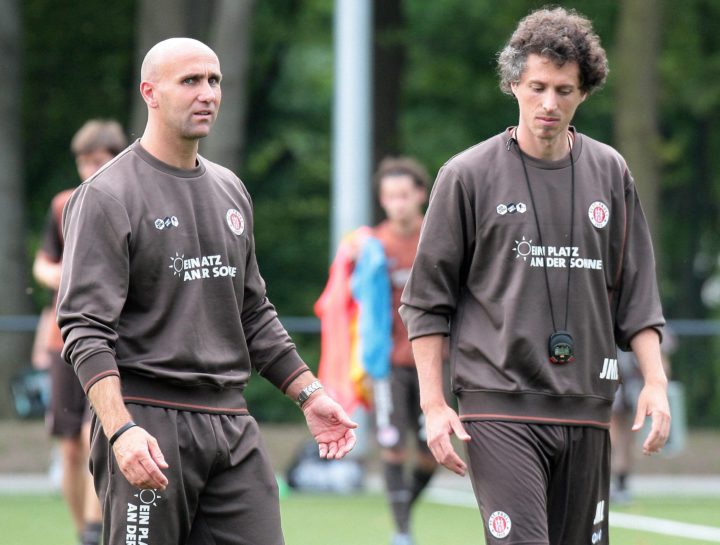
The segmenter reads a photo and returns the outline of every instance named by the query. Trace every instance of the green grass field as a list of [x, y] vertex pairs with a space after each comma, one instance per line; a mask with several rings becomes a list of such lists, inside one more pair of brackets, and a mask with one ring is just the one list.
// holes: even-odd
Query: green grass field
[[[287, 545], [382, 545], [389, 542], [391, 528], [390, 517], [382, 497], [377, 495], [333, 496], [291, 494], [282, 499], [283, 523]], [[62, 499], [56, 495], [0, 495], [0, 544], [5, 545], [76, 545], [69, 517]], [[414, 518], [414, 527], [417, 545], [480, 545], [484, 543], [479, 513], [476, 508], [451, 506], [425, 501], [418, 505]], [[720, 533], [720, 498], [675, 498], [638, 498], [630, 507], [612, 511], [718, 528]], [[703, 540], [651, 532], [611, 527], [612, 545], [711, 545], [720, 543], [720, 538]]]

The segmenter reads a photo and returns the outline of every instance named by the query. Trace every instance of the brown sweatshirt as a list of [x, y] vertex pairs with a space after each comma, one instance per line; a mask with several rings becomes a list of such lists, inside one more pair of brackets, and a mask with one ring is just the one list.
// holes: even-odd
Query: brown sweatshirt
[[[402, 297], [401, 315], [412, 338], [435, 334], [449, 335], [453, 383], [462, 418], [569, 424], [608, 427], [610, 408], [618, 382], [616, 344], [627, 350], [632, 336], [650, 326], [660, 332], [664, 323], [658, 293], [651, 240], [632, 177], [623, 158], [614, 149], [578, 133], [572, 151], [575, 171], [574, 228], [571, 244], [571, 156], [558, 161], [543, 161], [524, 155], [535, 203], [528, 192], [519, 151], [508, 130], [453, 157], [442, 167], [434, 185], [411, 275]], [[557, 329], [565, 327], [565, 304], [569, 296], [567, 328], [575, 340], [575, 360], [562, 366], [548, 362], [548, 337], [554, 332], [544, 275], [546, 265]], [[541, 246], [534, 217], [537, 213], [543, 241]], [[571, 273], [569, 294], [567, 288], [568, 266]]]
[[64, 358], [73, 365], [86, 392], [97, 380], [110, 375], [120, 375], [125, 402], [199, 411], [234, 414], [248, 412], [242, 394], [253, 368], [282, 390], [297, 376], [307, 370], [266, 296], [265, 285], [258, 269], [254, 248], [252, 205], [247, 189], [232, 172], [199, 156], [195, 169], [179, 169], [158, 161], [136, 142], [76, 190], [64, 211], [65, 251], [57, 317], [65, 341]]

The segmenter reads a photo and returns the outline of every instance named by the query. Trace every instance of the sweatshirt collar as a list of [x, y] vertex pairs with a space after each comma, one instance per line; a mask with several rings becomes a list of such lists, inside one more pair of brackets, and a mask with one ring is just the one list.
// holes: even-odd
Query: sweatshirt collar
[[160, 160], [151, 154], [140, 144], [139, 138], [131, 146], [132, 150], [144, 161], [157, 170], [175, 177], [188, 179], [200, 177], [205, 173], [206, 169], [203, 159], [198, 154], [197, 165], [191, 169], [183, 169], [168, 164]]
[[[555, 161], [539, 159], [526, 154], [522, 154], [528, 165], [538, 169], [549, 170], [557, 170], [570, 167], [570, 154], [561, 159]], [[511, 126], [506, 129], [502, 135], [507, 150], [519, 157], [520, 149], [513, 137], [516, 127]], [[578, 132], [574, 126], [570, 126], [569, 131], [573, 134], [574, 140], [571, 151], [573, 155], [573, 160], [577, 163], [581, 155], [583, 143], [582, 135]]]

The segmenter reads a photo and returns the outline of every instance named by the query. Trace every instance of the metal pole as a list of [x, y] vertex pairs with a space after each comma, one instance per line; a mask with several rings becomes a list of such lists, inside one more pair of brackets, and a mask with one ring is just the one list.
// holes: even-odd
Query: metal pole
[[371, 107], [372, 0], [335, 0], [334, 29], [334, 48], [335, 52], [334, 69], [335, 84], [333, 105], [332, 184], [331, 198], [332, 210], [331, 255], [334, 253], [342, 237], [359, 226], [369, 224], [371, 217], [371, 139], [372, 125]]

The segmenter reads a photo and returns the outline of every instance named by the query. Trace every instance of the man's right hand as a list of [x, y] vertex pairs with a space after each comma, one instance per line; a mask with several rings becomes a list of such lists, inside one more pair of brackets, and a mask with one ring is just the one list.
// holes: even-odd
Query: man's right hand
[[[131, 485], [143, 489], [164, 489], [169, 482], [161, 470], [169, 467], [164, 458], [156, 439], [141, 427], [133, 426], [119, 436], [112, 447], [119, 468]], [[122, 397], [119, 376], [110, 375], [94, 383], [90, 388], [87, 395], [108, 439], [125, 424], [133, 419], [125, 405]]]
[[112, 448], [120, 470], [132, 486], [142, 489], [165, 489], [168, 483], [168, 478], [160, 471], [169, 467], [164, 458], [156, 439], [141, 427], [135, 426], [124, 433], [116, 440]]
[[465, 430], [457, 413], [449, 406], [445, 400], [442, 388], [443, 382], [443, 377], [442, 373], [445, 338], [439, 334], [417, 337], [411, 341], [418, 374], [418, 379], [420, 391], [420, 403], [425, 419], [425, 425], [428, 445], [437, 462], [460, 476], [465, 476], [467, 466], [454, 449], [451, 440], [453, 433], [463, 442], [467, 442], [471, 439]]
[[465, 463], [456, 452], [451, 441], [451, 435], [456, 435], [462, 442], [467, 442], [471, 439], [465, 430], [459, 416], [446, 404], [438, 407], [425, 410], [425, 423], [428, 445], [436, 461], [455, 473], [461, 476], [465, 475], [467, 468]]

